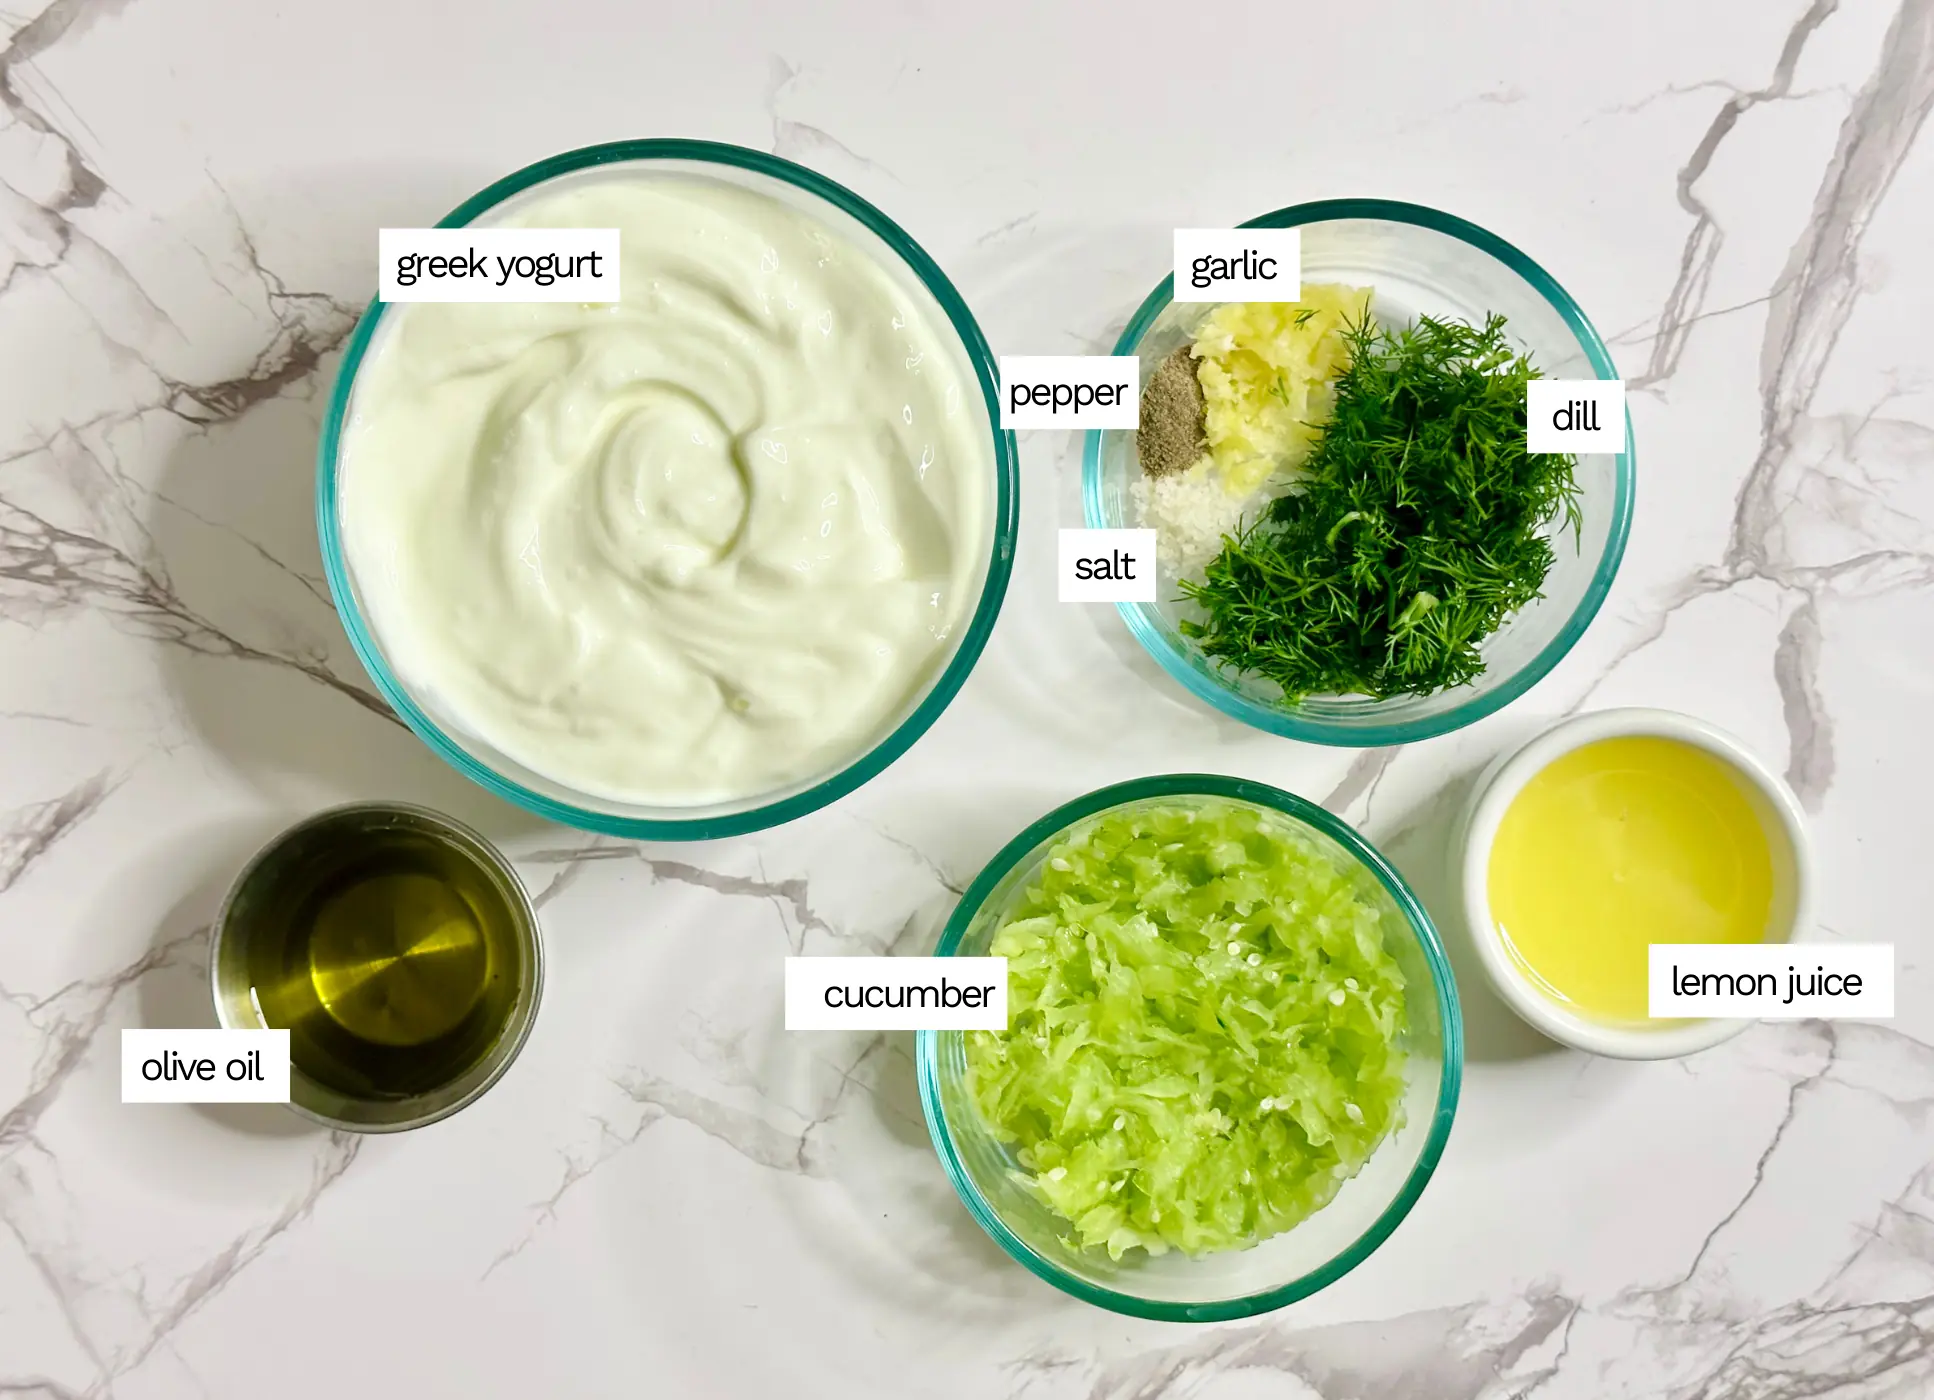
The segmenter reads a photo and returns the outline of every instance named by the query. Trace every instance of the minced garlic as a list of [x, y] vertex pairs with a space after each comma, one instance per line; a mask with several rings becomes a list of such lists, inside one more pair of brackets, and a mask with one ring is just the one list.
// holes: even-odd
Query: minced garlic
[[1216, 308], [1199, 327], [1192, 347], [1205, 400], [1205, 434], [1224, 489], [1237, 498], [1248, 498], [1272, 475], [1300, 468], [1333, 410], [1332, 383], [1348, 366], [1348, 349], [1341, 330], [1366, 319], [1371, 290], [1334, 284], [1308, 284], [1296, 303], [1232, 303]]

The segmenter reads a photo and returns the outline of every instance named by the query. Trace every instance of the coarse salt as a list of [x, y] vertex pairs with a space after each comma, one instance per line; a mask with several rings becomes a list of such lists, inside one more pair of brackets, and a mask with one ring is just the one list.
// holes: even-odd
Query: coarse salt
[[1142, 527], [1157, 530], [1157, 553], [1160, 564], [1178, 577], [1196, 574], [1222, 550], [1223, 536], [1234, 533], [1245, 516], [1259, 511], [1263, 494], [1231, 495], [1207, 455], [1188, 469], [1160, 477], [1142, 477], [1131, 483], [1130, 494]]

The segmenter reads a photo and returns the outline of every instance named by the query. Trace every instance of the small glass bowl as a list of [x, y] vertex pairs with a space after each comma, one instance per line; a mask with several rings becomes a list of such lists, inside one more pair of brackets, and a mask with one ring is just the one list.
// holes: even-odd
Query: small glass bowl
[[[1366, 747], [1403, 743], [1449, 732], [1490, 714], [1530, 688], [1566, 654], [1592, 620], [1611, 585], [1624, 550], [1633, 508], [1634, 463], [1628, 414], [1626, 452], [1580, 456], [1576, 473], [1583, 533], [1576, 539], [1561, 521], [1551, 527], [1556, 558], [1541, 598], [1520, 611], [1482, 646], [1487, 670], [1474, 682], [1426, 697], [1309, 697], [1291, 705], [1268, 681], [1225, 671], [1179, 633], [1175, 581], [1164, 572], [1160, 602], [1117, 604], [1133, 635], [1169, 674], [1219, 710], [1256, 727], [1296, 739], [1331, 745]], [[1503, 313], [1511, 335], [1548, 379], [1618, 379], [1609, 350], [1580, 308], [1551, 276], [1514, 246], [1466, 221], [1427, 207], [1385, 200], [1345, 199], [1295, 205], [1251, 220], [1245, 227], [1301, 229], [1301, 277], [1304, 284], [1336, 282], [1374, 288], [1372, 307], [1381, 320], [1400, 324], [1424, 313], [1481, 324], [1486, 313]], [[1100, 529], [1139, 525], [1129, 487], [1142, 476], [1133, 430], [1090, 431], [1085, 444], [1083, 492], [1086, 525]], [[1131, 319], [1112, 353], [1139, 357], [1144, 383], [1167, 354], [1188, 341], [1213, 305], [1172, 302], [1172, 277], [1155, 288]]]
[[318, 451], [317, 511], [321, 550], [332, 598], [354, 649], [382, 695], [403, 721], [445, 761], [481, 786], [543, 817], [587, 830], [633, 838], [709, 839], [772, 827], [822, 807], [881, 773], [931, 726], [965, 682], [994, 626], [1011, 571], [1018, 520], [1018, 466], [1013, 433], [998, 429], [998, 374], [991, 350], [966, 304], [929, 254], [877, 208], [828, 178], [779, 157], [722, 143], [673, 139], [620, 141], [573, 150], [530, 165], [492, 184], [457, 207], [437, 227], [492, 223], [511, 203], [523, 204], [542, 185], [636, 169], [697, 175], [753, 190], [807, 213], [872, 255], [903, 292], [955, 333], [950, 347], [966, 382], [977, 383], [993, 450], [989, 553], [980, 573], [978, 600], [924, 686], [907, 699], [897, 719], [871, 747], [837, 767], [776, 790], [707, 806], [646, 806], [584, 793], [534, 772], [445, 716], [403, 682], [371, 626], [343, 547], [340, 512], [343, 448], [358, 370], [380, 334], [389, 306], [373, 301], [351, 335], [327, 409]]
[[1180, 774], [1143, 778], [1094, 791], [1039, 818], [998, 853], [965, 893], [939, 940], [938, 956], [980, 956], [1053, 847], [1081, 823], [1108, 811], [1212, 799], [1253, 805], [1281, 817], [1343, 868], [1357, 871], [1360, 890], [1379, 910], [1407, 986], [1405, 1122], [1326, 1206], [1297, 1227], [1251, 1248], [1191, 1258], [1176, 1251], [1154, 1258], [1135, 1251], [1118, 1263], [1102, 1251], [1074, 1250], [1061, 1240], [1067, 1225], [1021, 1183], [1013, 1149], [993, 1138], [972, 1101], [967, 1082], [965, 1035], [959, 1031], [920, 1031], [916, 1038], [917, 1073], [927, 1126], [946, 1172], [971, 1215], [1008, 1254], [1042, 1279], [1087, 1302], [1122, 1313], [1164, 1321], [1209, 1322], [1258, 1315], [1311, 1295], [1359, 1265], [1389, 1236], [1421, 1195], [1445, 1147], [1459, 1094], [1463, 1057], [1461, 1017], [1453, 973], [1430, 917], [1395, 869], [1350, 826], [1303, 798], [1260, 783], [1215, 775]]

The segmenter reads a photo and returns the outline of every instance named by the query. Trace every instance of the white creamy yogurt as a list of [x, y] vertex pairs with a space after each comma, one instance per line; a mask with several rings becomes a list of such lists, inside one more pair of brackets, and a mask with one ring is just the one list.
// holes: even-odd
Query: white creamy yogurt
[[392, 307], [356, 381], [342, 459], [341, 514], [344, 549], [372, 628], [404, 682], [436, 715], [553, 782], [617, 802], [679, 806], [729, 802], [786, 788], [846, 766], [907, 712], [974, 608], [991, 549], [994, 459], [982, 398], [944, 320], [919, 305], [863, 250], [815, 218], [756, 192], [697, 176], [619, 172], [540, 194], [501, 221], [507, 226], [619, 228], [623, 301], [615, 305], [410, 304]]

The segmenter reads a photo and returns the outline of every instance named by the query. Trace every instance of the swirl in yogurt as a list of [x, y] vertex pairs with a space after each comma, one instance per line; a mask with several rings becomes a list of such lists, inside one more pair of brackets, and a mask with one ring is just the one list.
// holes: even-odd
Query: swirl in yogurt
[[846, 766], [903, 716], [934, 677], [976, 599], [990, 556], [994, 462], [982, 398], [949, 326], [860, 247], [816, 218], [768, 196], [708, 178], [629, 171], [539, 189], [499, 222], [510, 227], [618, 228], [623, 300], [614, 304], [415, 304], [393, 307], [356, 380], [343, 458], [341, 519], [345, 553], [373, 630], [406, 685], [443, 721], [554, 783], [616, 802], [676, 806], [729, 803], [788, 789]]

